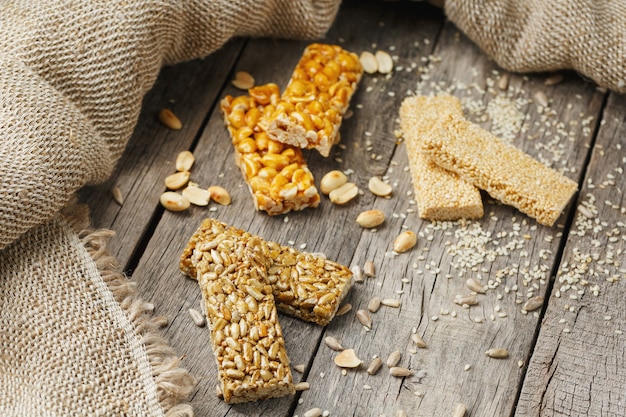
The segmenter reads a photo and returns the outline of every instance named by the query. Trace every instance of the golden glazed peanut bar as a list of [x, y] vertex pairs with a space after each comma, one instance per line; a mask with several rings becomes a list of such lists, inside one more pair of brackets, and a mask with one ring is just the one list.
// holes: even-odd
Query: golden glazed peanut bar
[[197, 261], [198, 279], [204, 300], [211, 333], [211, 341], [224, 400], [228, 403], [237, 403], [285, 396], [295, 392], [281, 328], [278, 319], [271, 287], [268, 282], [265, 261], [258, 239], [249, 236], [245, 239], [237, 239], [221, 242], [229, 247], [229, 252], [221, 252], [220, 256], [212, 257], [210, 252], [201, 253]]
[[422, 142], [423, 148], [438, 165], [455, 172], [462, 178], [489, 193], [492, 197], [516, 208], [522, 212], [538, 220], [541, 224], [552, 226], [577, 190], [577, 183], [543, 164], [517, 148], [502, 141], [492, 134], [458, 115], [447, 115], [440, 122], [438, 127], [425, 135]]
[[274, 242], [268, 242], [213, 219], [205, 219], [199, 228], [190, 239], [181, 256], [180, 268], [183, 273], [193, 278], [202, 274], [203, 265], [199, 260], [208, 258], [217, 259], [227, 255], [232, 241], [258, 239], [267, 260], [268, 279], [271, 285], [278, 310], [303, 320], [313, 322], [323, 326], [328, 324], [333, 318], [340, 304], [350, 290], [352, 283], [352, 272], [346, 267], [322, 257], [300, 252]]
[[279, 92], [278, 87], [274, 83], [249, 89], [250, 96], [242, 96], [235, 98], [228, 96], [223, 99], [220, 104], [225, 123], [230, 133], [235, 152], [236, 163], [239, 167], [253, 197], [255, 208], [266, 212], [271, 215], [283, 214], [293, 210], [301, 210], [308, 207], [317, 207], [320, 197], [314, 183], [314, 179], [305, 161], [299, 148], [284, 144], [270, 139], [267, 134], [259, 128], [258, 123], [263, 114], [275, 110], [273, 103], [278, 102]]
[[358, 56], [335, 45], [311, 44], [304, 51], [281, 98], [275, 109], [261, 124], [271, 138], [283, 143], [303, 148], [315, 148], [324, 156], [328, 156], [332, 145], [339, 141], [339, 129], [351, 98], [356, 89], [363, 72]]
[[401, 127], [408, 153], [409, 165], [412, 177], [419, 216], [424, 219], [444, 221], [451, 220], [479, 218], [483, 216], [483, 207], [480, 192], [476, 187], [460, 178], [457, 174], [439, 167], [422, 151], [420, 142], [425, 134], [437, 126], [438, 121], [444, 114], [453, 114], [462, 115], [462, 109], [460, 101], [452, 96], [413, 96], [405, 99], [401, 106], [400, 113]]

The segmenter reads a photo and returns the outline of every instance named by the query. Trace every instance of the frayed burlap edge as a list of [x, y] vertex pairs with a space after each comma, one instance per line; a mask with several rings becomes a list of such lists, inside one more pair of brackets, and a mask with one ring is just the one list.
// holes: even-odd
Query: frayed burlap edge
[[194, 417], [193, 408], [185, 402], [196, 383], [195, 378], [185, 369], [180, 367], [181, 361], [167, 340], [162, 335], [160, 329], [167, 324], [167, 318], [153, 315], [154, 305], [143, 300], [139, 296], [135, 282], [127, 278], [120, 270], [117, 260], [107, 249], [108, 242], [116, 232], [106, 229], [91, 229], [87, 205], [77, 203], [75, 199], [61, 212], [69, 225], [77, 234], [85, 248], [95, 263], [102, 278], [134, 328], [135, 334], [143, 344], [157, 389], [157, 398], [167, 417]]

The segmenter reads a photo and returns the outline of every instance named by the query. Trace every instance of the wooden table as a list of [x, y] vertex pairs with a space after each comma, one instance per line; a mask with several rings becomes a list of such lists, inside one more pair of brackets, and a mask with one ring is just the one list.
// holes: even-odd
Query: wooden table
[[[90, 205], [95, 225], [117, 231], [109, 247], [138, 286], [141, 296], [155, 304], [157, 314], [169, 318], [165, 334], [199, 382], [190, 399], [197, 416], [300, 416], [315, 406], [335, 416], [399, 416], [449, 416], [457, 403], [466, 404], [469, 416], [622, 416], [626, 414], [626, 318], [625, 211], [624, 187], [626, 98], [601, 90], [574, 73], [564, 72], [564, 80], [556, 85], [543, 84], [553, 74], [511, 75], [506, 90], [497, 86], [504, 72], [431, 5], [418, 2], [354, 2], [343, 4], [339, 17], [323, 42], [336, 43], [354, 52], [385, 50], [397, 58], [392, 75], [365, 75], [350, 105], [354, 115], [341, 126], [342, 141], [328, 159], [308, 151], [305, 156], [317, 180], [332, 169], [345, 170], [364, 193], [346, 206], [335, 206], [324, 196], [319, 207], [274, 218], [256, 211], [234, 160], [229, 138], [216, 105], [225, 94], [241, 94], [229, 83], [235, 71], [246, 70], [260, 83], [275, 82], [284, 87], [307, 42], [265, 39], [234, 39], [209, 58], [165, 68], [146, 100], [134, 135], [110, 182], [84, 190], [80, 197]], [[295, 381], [308, 380], [311, 389], [291, 397], [229, 407], [215, 396], [216, 372], [207, 329], [194, 326], [187, 309], [200, 307], [201, 295], [196, 282], [181, 276], [177, 260], [189, 237], [205, 217], [213, 217], [271, 240], [325, 255], [347, 266], [375, 262], [376, 276], [354, 286], [347, 300], [353, 309], [324, 328], [284, 316], [280, 318], [292, 364], [306, 364], [304, 375], [294, 371]], [[413, 199], [405, 145], [397, 137], [399, 104], [407, 94], [434, 94], [448, 92], [462, 99], [468, 117], [578, 182], [581, 188], [554, 228], [544, 227], [512, 208], [484, 198], [486, 214], [481, 221], [435, 224], [418, 218]], [[158, 202], [165, 177], [174, 172], [174, 157], [182, 150], [192, 150], [196, 158], [191, 179], [204, 186], [221, 185], [231, 192], [233, 203], [227, 206], [194, 207], [182, 213], [165, 212]], [[344, 375], [332, 362], [336, 354], [321, 341], [331, 335], [358, 353], [365, 365]], [[394, 349], [403, 353], [400, 364], [415, 371], [413, 377], [390, 377], [385, 365], [377, 375], [369, 376], [364, 369], [375, 354], [385, 359]], [[384, 307], [374, 314], [372, 330], [366, 332], [354, 316], [374, 295], [402, 300], [401, 308]], [[469, 309], [452, 303], [455, 295], [469, 293], [464, 281], [471, 276], [492, 287]], [[355, 221], [357, 214], [372, 207], [385, 211], [388, 220], [375, 232], [360, 228]], [[419, 234], [417, 247], [396, 257], [391, 252], [393, 238], [407, 228]], [[392, 198], [375, 197], [366, 188], [371, 176], [386, 178], [394, 187]], [[184, 129], [171, 132], [159, 123], [155, 114], [169, 106], [182, 120]], [[524, 315], [520, 308], [529, 296], [545, 296], [545, 307]], [[490, 359], [484, 352], [494, 346], [508, 349], [509, 359]], [[411, 341], [412, 331], [422, 336], [429, 348], [417, 350]], [[121, 206], [112, 199], [110, 189], [118, 185], [126, 200]], [[536, 93], [544, 93], [550, 103], [547, 109], [537, 105]], [[563, 288], [567, 279], [574, 288]]]

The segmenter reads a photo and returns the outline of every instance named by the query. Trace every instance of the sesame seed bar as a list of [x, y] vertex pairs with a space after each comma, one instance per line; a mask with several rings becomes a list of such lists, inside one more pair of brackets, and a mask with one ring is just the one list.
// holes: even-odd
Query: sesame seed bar
[[451, 114], [441, 118], [437, 128], [427, 132], [422, 141], [423, 148], [438, 165], [455, 172], [463, 179], [486, 191], [494, 198], [514, 207], [545, 225], [552, 226], [577, 190], [577, 183], [543, 164], [517, 148], [504, 142], [489, 132], [458, 115]]
[[211, 333], [211, 341], [224, 400], [228, 403], [237, 403], [286, 396], [295, 392], [287, 354], [277, 314], [271, 287], [268, 282], [264, 256], [257, 238], [248, 235], [246, 239], [233, 239], [221, 242], [229, 247], [229, 252], [223, 251], [217, 256], [213, 256], [211, 251], [201, 252], [197, 260], [198, 279], [202, 292]]
[[301, 149], [272, 140], [260, 127], [258, 123], [263, 114], [272, 111], [275, 107], [272, 103], [278, 102], [279, 90], [275, 83], [249, 89], [249, 96], [232, 97], [227, 95], [219, 104], [235, 150], [236, 163], [239, 167], [253, 197], [255, 208], [266, 212], [271, 215], [283, 214], [293, 210], [301, 210], [308, 207], [317, 207], [320, 201], [320, 197], [314, 183], [314, 179], [302, 155]]
[[183, 273], [195, 279], [202, 273], [204, 267], [199, 260], [227, 256], [233, 241], [256, 239], [261, 243], [266, 259], [267, 273], [278, 310], [303, 320], [325, 326], [332, 320], [340, 304], [352, 286], [352, 272], [346, 267], [321, 256], [300, 252], [292, 248], [258, 238], [233, 227], [228, 226], [214, 219], [205, 219], [199, 228], [190, 239], [180, 258], [180, 268]]
[[444, 114], [453, 114], [462, 115], [462, 109], [460, 101], [452, 96], [413, 96], [405, 99], [402, 104], [400, 110], [401, 127], [407, 148], [409, 164], [413, 183], [419, 216], [424, 219], [441, 221], [479, 218], [483, 216], [483, 207], [480, 192], [476, 187], [460, 178], [457, 174], [442, 168], [433, 162], [431, 158], [422, 151], [420, 143], [424, 135], [435, 127], [439, 118]]
[[363, 69], [357, 55], [343, 49], [339, 46], [315, 43], [308, 46], [304, 51], [281, 98], [274, 111], [261, 124], [271, 138], [280, 142], [303, 148], [316, 148], [322, 156], [328, 156], [332, 145], [339, 141], [339, 129], [351, 98], [356, 89], [362, 75]]

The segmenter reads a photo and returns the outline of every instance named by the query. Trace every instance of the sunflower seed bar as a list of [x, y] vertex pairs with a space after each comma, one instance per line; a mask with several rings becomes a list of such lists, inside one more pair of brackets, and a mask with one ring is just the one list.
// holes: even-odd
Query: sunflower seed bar
[[235, 152], [236, 163], [239, 167], [253, 197], [255, 208], [266, 212], [271, 215], [283, 214], [293, 210], [301, 210], [308, 207], [317, 207], [320, 201], [320, 197], [314, 183], [314, 179], [302, 155], [302, 149], [275, 141], [269, 138], [266, 132], [261, 130], [258, 123], [263, 114], [267, 114], [275, 109], [274, 103], [278, 102], [279, 94], [278, 86], [273, 83], [249, 89], [249, 96], [232, 97], [227, 95], [220, 104], [225, 123], [230, 133]]
[[181, 256], [180, 268], [183, 273], [193, 278], [202, 275], [205, 265], [202, 261], [211, 258], [217, 261], [227, 258], [234, 242], [257, 239], [266, 258], [267, 274], [278, 310], [303, 320], [313, 322], [323, 326], [328, 324], [333, 318], [340, 304], [352, 286], [352, 273], [347, 267], [313, 254], [299, 252], [292, 248], [273, 242], [268, 242], [213, 219], [206, 219], [189, 241]]
[[308, 46], [304, 51], [281, 98], [274, 111], [261, 124], [271, 138], [283, 143], [303, 148], [315, 148], [324, 156], [328, 156], [332, 145], [339, 141], [339, 130], [343, 116], [348, 108], [350, 100], [364, 71], [357, 55], [347, 51], [338, 46], [316, 43]]
[[198, 279], [205, 303], [211, 334], [211, 341], [224, 400], [228, 403], [237, 403], [284, 396], [293, 394], [295, 391], [281, 328], [278, 320], [271, 287], [268, 282], [262, 246], [259, 239], [243, 233], [247, 237], [221, 242], [229, 247], [229, 252], [221, 252], [219, 256], [211, 256], [212, 251], [202, 252], [197, 260]]
[[436, 163], [444, 168], [455, 172], [463, 179], [486, 192], [503, 203], [514, 207], [545, 225], [552, 226], [577, 190], [577, 183], [543, 164], [517, 148], [504, 142], [489, 132], [458, 115], [451, 114], [441, 118], [436, 128], [428, 132], [423, 138], [422, 144], [424, 149]]
[[433, 162], [431, 158], [422, 151], [420, 144], [424, 135], [437, 126], [439, 118], [446, 114], [453, 114], [462, 115], [462, 109], [460, 101], [452, 96], [413, 96], [405, 99], [401, 105], [400, 114], [401, 126], [408, 153], [409, 165], [412, 177], [419, 217], [430, 220], [457, 220], [462, 218], [471, 219], [482, 217], [484, 212], [480, 192], [475, 186], [463, 180], [455, 173], [442, 168]]

